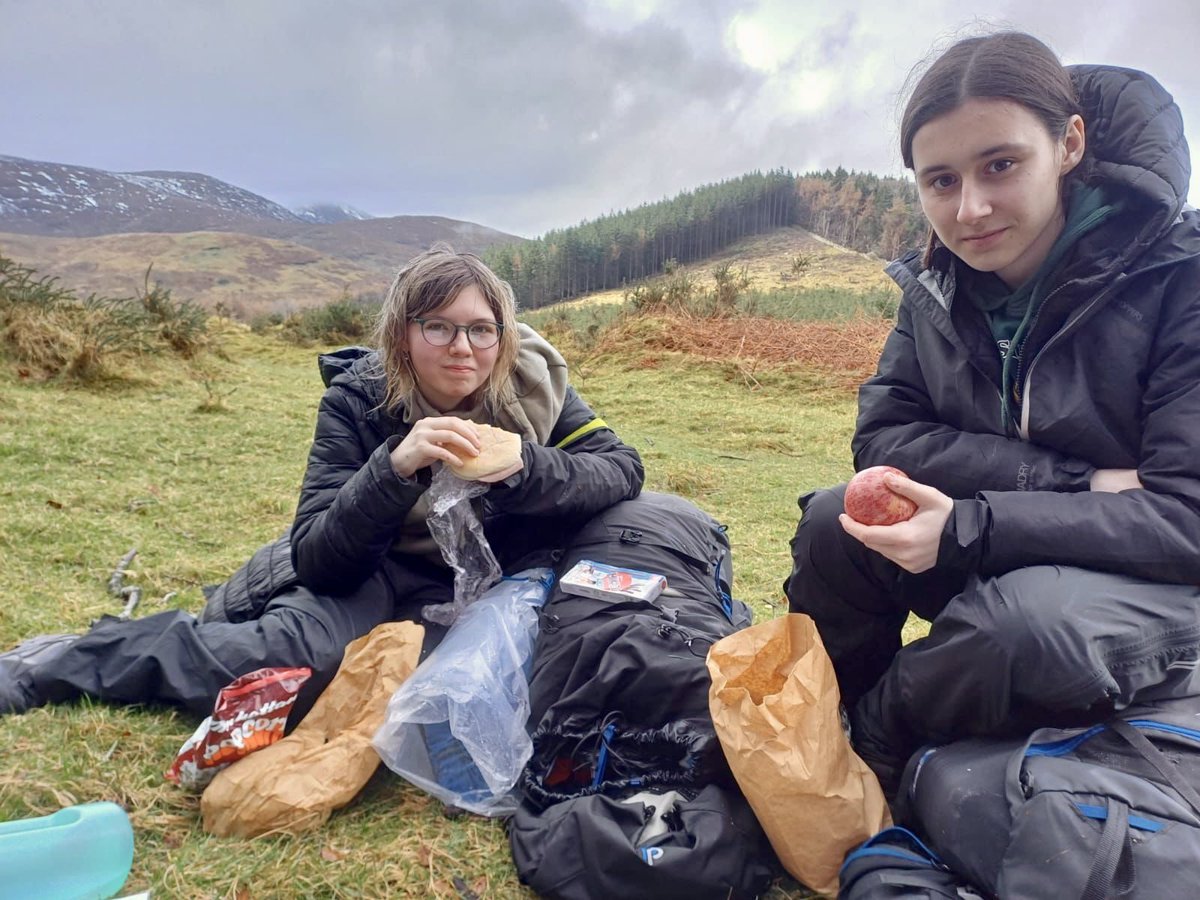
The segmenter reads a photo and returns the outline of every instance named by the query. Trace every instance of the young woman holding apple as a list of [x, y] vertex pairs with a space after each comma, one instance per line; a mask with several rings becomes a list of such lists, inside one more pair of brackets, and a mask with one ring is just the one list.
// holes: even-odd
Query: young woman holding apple
[[[861, 386], [853, 450], [856, 469], [892, 465], [906, 474], [883, 473], [882, 486], [911, 500], [916, 512], [896, 525], [864, 525], [843, 513], [844, 486], [801, 496], [802, 517], [792, 544], [794, 570], [785, 587], [792, 610], [812, 615], [834, 663], [851, 719], [853, 744], [891, 792], [910, 753], [923, 743], [1089, 721], [1131, 705], [1200, 695], [1200, 257], [1200, 213], [1184, 205], [1191, 166], [1179, 112], [1164, 88], [1143, 72], [1102, 66], [1062, 66], [1051, 50], [1030, 35], [1007, 32], [960, 41], [938, 58], [918, 80], [902, 117], [901, 151], [932, 229], [927, 246], [887, 268], [904, 290], [895, 328], [886, 342], [876, 375]], [[932, 622], [928, 636], [901, 647], [901, 628], [911, 611]]]
[[[486, 536], [502, 565], [513, 565], [527, 553], [561, 544], [571, 529], [612, 504], [637, 496], [644, 480], [641, 461], [568, 385], [566, 363], [555, 349], [528, 326], [518, 324], [512, 290], [477, 257], [439, 245], [400, 268], [384, 301], [372, 349], [352, 347], [319, 358], [326, 385], [290, 537], [264, 548], [213, 595], [200, 618], [176, 610], [126, 622], [107, 617], [82, 637], [46, 648], [35, 642], [0, 656], [0, 715], [84, 694], [117, 702], [167, 702], [206, 716], [219, 690], [236, 677], [263, 666], [310, 666], [315, 674], [303, 692], [310, 700], [337, 670], [346, 644], [385, 621], [421, 618], [421, 607], [453, 600], [453, 575], [425, 523], [433, 468], [476, 458], [481, 446], [479, 423], [520, 435], [519, 455], [476, 479], [493, 483], [478, 505]], [[427, 623], [426, 647], [444, 630]]]

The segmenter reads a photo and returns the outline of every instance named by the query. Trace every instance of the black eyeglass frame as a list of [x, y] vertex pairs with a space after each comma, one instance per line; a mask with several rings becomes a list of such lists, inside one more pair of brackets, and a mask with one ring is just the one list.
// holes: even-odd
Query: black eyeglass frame
[[[442, 317], [412, 317], [410, 321], [418, 323], [423, 339], [432, 346], [445, 347], [454, 343], [460, 331], [466, 334], [468, 342], [474, 349], [481, 350], [490, 349], [499, 343], [506, 327], [501, 323], [492, 321], [480, 321], [471, 323], [467, 325], [460, 325]], [[431, 339], [426, 330], [426, 323], [443, 323], [454, 330], [450, 338], [443, 343], [438, 343]], [[496, 328], [494, 341], [481, 346], [473, 335], [471, 329], [482, 325]]]

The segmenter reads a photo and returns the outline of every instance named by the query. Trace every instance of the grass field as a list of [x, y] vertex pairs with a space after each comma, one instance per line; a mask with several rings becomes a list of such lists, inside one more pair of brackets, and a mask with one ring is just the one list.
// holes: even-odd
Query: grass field
[[[195, 611], [203, 605], [201, 586], [221, 580], [290, 522], [322, 387], [316, 366], [317, 347], [299, 348], [226, 322], [218, 335], [219, 350], [190, 365], [149, 359], [117, 379], [89, 388], [21, 380], [11, 367], [0, 367], [0, 490], [4, 497], [0, 534], [0, 648], [35, 633], [82, 630], [94, 617], [119, 610], [105, 586], [116, 562], [132, 547], [139, 551], [126, 582], [143, 588], [142, 615], [177, 607]], [[198, 800], [163, 780], [162, 773], [196, 723], [162, 709], [118, 708], [84, 701], [0, 719], [0, 820], [45, 815], [69, 803], [110, 799], [128, 808], [136, 833], [135, 867], [124, 893], [150, 889], [155, 897], [500, 897], [530, 897], [516, 881], [501, 824], [486, 819], [444, 817], [441, 806], [383, 769], [356, 800], [315, 833], [243, 841], [212, 838], [200, 828]], [[583, 362], [573, 380], [583, 395], [646, 461], [647, 488], [681, 493], [728, 525], [734, 550], [735, 594], [752, 606], [759, 620], [783, 613], [781, 582], [791, 568], [787, 542], [795, 526], [798, 493], [847, 478], [855, 396], [842, 380], [792, 364], [757, 368], [752, 383], [737, 365], [652, 348], [654, 343], [614, 344], [602, 355], [567, 340], [562, 346], [570, 361]], [[786, 881], [770, 894], [775, 898], [808, 896]]]

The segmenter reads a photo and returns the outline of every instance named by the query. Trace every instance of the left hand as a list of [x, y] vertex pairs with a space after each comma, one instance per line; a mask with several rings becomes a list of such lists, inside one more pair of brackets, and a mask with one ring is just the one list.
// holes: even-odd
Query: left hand
[[500, 482], [523, 469], [523, 460], [519, 458], [516, 463], [504, 470], [493, 474], [479, 477], [477, 481], [484, 483], [493, 483]]
[[917, 503], [917, 511], [910, 519], [891, 525], [870, 526], [859, 523], [843, 513], [838, 517], [843, 529], [850, 535], [910, 573], [918, 574], [933, 568], [936, 563], [942, 531], [953, 509], [953, 499], [934, 488], [897, 475], [889, 475], [885, 482], [888, 488]]

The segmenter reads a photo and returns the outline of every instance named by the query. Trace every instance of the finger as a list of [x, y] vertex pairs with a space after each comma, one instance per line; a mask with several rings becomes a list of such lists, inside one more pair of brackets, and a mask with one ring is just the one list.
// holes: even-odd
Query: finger
[[[430, 417], [419, 420], [414, 426], [413, 433], [423, 433], [431, 436], [452, 433], [460, 436], [474, 447], [479, 448], [481, 443], [476, 425], [472, 421], [450, 416]], [[444, 438], [433, 439], [444, 442]]]
[[885, 479], [886, 486], [892, 491], [913, 501], [920, 507], [937, 503], [944, 495], [938, 489], [902, 476], [888, 474]]
[[439, 428], [443, 430], [450, 430], [468, 440], [475, 449], [481, 448], [481, 443], [478, 430], [474, 422], [456, 417], [446, 417], [439, 420]]
[[839, 522], [848, 535], [866, 544], [869, 533], [874, 526], [868, 526], [858, 522], [844, 513], [839, 514]]
[[454, 430], [440, 430], [428, 434], [428, 441], [432, 445], [447, 449], [452, 455], [456, 455], [456, 459], [472, 458], [478, 455], [480, 451], [480, 447], [477, 441], [473, 443], [470, 438]]

